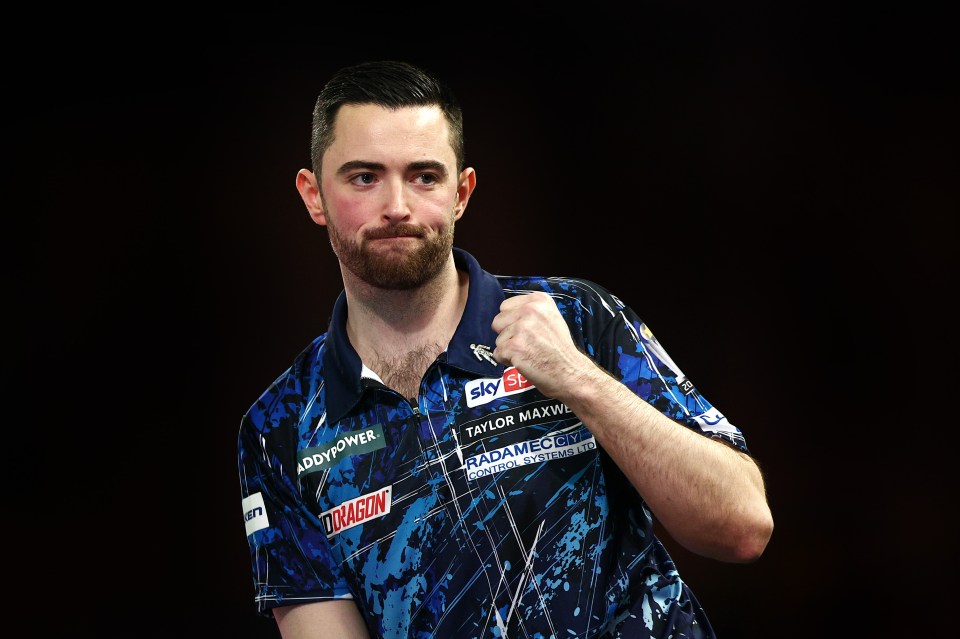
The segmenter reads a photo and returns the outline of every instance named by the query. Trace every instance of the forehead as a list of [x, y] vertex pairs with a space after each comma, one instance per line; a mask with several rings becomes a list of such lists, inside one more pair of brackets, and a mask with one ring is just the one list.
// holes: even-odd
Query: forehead
[[338, 112], [335, 123], [333, 143], [325, 154], [325, 165], [330, 158], [337, 164], [344, 161], [362, 160], [386, 163], [391, 158], [407, 161], [426, 158], [452, 164], [456, 161], [449, 139], [449, 128], [441, 109], [436, 106], [418, 106], [389, 109], [376, 105], [364, 104], [360, 105], [344, 105]]

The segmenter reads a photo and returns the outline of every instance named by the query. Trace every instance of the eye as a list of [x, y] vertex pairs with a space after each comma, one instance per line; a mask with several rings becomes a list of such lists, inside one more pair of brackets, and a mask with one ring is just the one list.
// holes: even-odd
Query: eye
[[352, 177], [350, 180], [353, 183], [360, 186], [365, 186], [373, 184], [376, 180], [376, 176], [372, 173], [361, 173]]
[[439, 177], [433, 174], [428, 173], [424, 173], [417, 176], [417, 180], [422, 184], [427, 185], [433, 185], [439, 182]]

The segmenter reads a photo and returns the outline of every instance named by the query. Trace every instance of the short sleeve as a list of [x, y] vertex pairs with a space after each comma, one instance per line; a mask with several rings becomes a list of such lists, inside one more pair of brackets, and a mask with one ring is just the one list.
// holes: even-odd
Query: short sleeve
[[670, 418], [706, 436], [723, 440], [744, 452], [748, 452], [745, 439], [741, 431], [697, 389], [638, 315], [615, 296], [598, 286], [592, 285], [588, 288], [599, 299], [585, 335], [592, 355], [606, 370], [619, 379], [636, 394]]
[[238, 440], [238, 456], [244, 524], [251, 557], [256, 606], [258, 613], [268, 616], [273, 607], [338, 598], [352, 598], [351, 592], [341, 572], [339, 562], [335, 561], [323, 527], [302, 501], [296, 486], [296, 430], [284, 426], [284, 420], [275, 414], [267, 417], [263, 397], [257, 406], [243, 417]]

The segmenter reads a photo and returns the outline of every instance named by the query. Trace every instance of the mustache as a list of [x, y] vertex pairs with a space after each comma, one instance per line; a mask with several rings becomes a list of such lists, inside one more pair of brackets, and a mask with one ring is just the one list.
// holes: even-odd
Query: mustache
[[382, 239], [396, 237], [415, 237], [420, 238], [424, 237], [423, 229], [416, 225], [407, 223], [401, 223], [399, 224], [370, 231], [365, 234], [364, 238], [370, 240]]

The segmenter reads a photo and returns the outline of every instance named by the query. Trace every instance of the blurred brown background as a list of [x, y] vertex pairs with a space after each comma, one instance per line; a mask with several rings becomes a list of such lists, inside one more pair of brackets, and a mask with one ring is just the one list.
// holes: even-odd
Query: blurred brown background
[[134, 20], [115, 15], [53, 13], [9, 22], [4, 58], [5, 266], [4, 443], [7, 606], [31, 636], [279, 637], [272, 622], [255, 617], [235, 458], [240, 415], [315, 335], [323, 331], [341, 282], [323, 230], [311, 223], [294, 188], [295, 171], [307, 165], [311, 108], [322, 83], [341, 65], [376, 58], [403, 58], [435, 70], [455, 87], [465, 111], [468, 162], [478, 170], [478, 186], [456, 240], [493, 273], [575, 275], [599, 281], [636, 309], [702, 392], [741, 427], [766, 473], [777, 528], [765, 557], [749, 567], [711, 562], [665, 541], [724, 639], [943, 636], [955, 625], [957, 480], [953, 316], [956, 297], [958, 194], [958, 70], [955, 38], [945, 14], [932, 6], [858, 9], [790, 2], [775, 7], [679, 8], [663, 2], [575, 11], [538, 3], [460, 13], [442, 6], [319, 8], [280, 15], [233, 13], [215, 18], [156, 13]]

